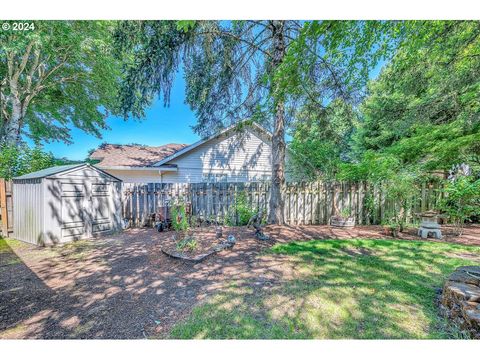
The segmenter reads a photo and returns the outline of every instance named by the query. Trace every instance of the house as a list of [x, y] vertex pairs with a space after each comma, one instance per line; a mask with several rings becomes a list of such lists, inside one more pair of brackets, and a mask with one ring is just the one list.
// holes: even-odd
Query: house
[[243, 182], [268, 180], [271, 176], [271, 133], [257, 124], [253, 123], [242, 127], [234, 126], [230, 127], [219, 133], [190, 145], [180, 144], [169, 144], [155, 147], [138, 145], [120, 145], [106, 144], [101, 146], [90, 155], [90, 159], [100, 161], [94, 165], [125, 182], [144, 183], [154, 182], [161, 183], [228, 182]]

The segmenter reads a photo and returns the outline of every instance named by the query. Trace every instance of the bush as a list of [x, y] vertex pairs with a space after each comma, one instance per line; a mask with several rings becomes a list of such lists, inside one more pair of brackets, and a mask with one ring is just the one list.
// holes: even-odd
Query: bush
[[188, 220], [186, 214], [186, 207], [184, 202], [180, 200], [180, 201], [176, 202], [171, 208], [172, 218], [172, 226], [175, 231], [184, 231], [188, 230], [189, 226]]
[[8, 180], [16, 176], [18, 176], [43, 169], [60, 164], [54, 157], [52, 153], [43, 151], [43, 150], [39, 145], [34, 148], [30, 148], [26, 145], [14, 146], [4, 144], [0, 146], [0, 178], [4, 178]]
[[441, 210], [446, 213], [456, 228], [456, 231], [458, 235], [462, 234], [465, 222], [471, 218], [480, 214], [480, 179], [476, 179], [472, 176], [460, 176], [448, 182], [445, 188], [446, 197], [441, 204]]
[[233, 205], [229, 209], [226, 215], [225, 220], [225, 224], [231, 226], [242, 226], [247, 225], [251, 217], [255, 214], [255, 210], [250, 207], [247, 200], [247, 196], [245, 192], [241, 192], [236, 194]]
[[194, 238], [188, 237], [182, 240], [177, 243], [176, 248], [179, 251], [185, 251], [183, 250], [190, 251], [194, 251], [197, 247], [197, 242]]

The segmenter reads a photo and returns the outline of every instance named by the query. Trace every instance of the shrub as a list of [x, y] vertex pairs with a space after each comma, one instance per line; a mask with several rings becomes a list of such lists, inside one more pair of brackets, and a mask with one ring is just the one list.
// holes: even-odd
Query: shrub
[[455, 226], [458, 235], [462, 234], [465, 222], [472, 217], [480, 215], [480, 179], [476, 179], [472, 176], [460, 176], [448, 182], [445, 188], [446, 197], [441, 204], [441, 210], [446, 213]]
[[229, 209], [225, 217], [225, 224], [232, 226], [240, 226], [247, 225], [251, 217], [255, 214], [255, 210], [251, 208], [248, 203], [247, 196], [245, 192], [241, 192], [236, 194], [233, 205]]
[[40, 146], [34, 148], [30, 148], [26, 145], [14, 146], [4, 144], [0, 146], [0, 178], [10, 179], [13, 177], [36, 171], [56, 165], [57, 165], [58, 161], [56, 161], [52, 153], [44, 152]]
[[194, 238], [190, 237], [188, 237], [182, 240], [177, 243], [176, 248], [179, 251], [194, 251], [197, 247], [197, 242]]
[[185, 203], [181, 200], [180, 200], [173, 204], [171, 208], [172, 220], [172, 226], [175, 231], [184, 231], [188, 230], [189, 226], [188, 220], [186, 214], [186, 208]]

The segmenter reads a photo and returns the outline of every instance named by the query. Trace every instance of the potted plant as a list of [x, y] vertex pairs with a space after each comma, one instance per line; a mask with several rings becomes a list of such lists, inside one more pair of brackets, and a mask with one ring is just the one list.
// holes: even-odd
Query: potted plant
[[387, 236], [392, 236], [396, 238], [401, 229], [401, 225], [396, 219], [392, 218], [382, 223], [383, 227], [384, 234]]

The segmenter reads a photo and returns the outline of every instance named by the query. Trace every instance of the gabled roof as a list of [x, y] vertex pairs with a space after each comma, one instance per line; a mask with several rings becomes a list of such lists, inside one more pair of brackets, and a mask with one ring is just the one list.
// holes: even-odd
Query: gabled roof
[[79, 164], [75, 164], [56, 166], [44, 169], [13, 178], [15, 180], [22, 180], [31, 179], [42, 178], [63, 172], [69, 170], [86, 165], [83, 163]]
[[57, 166], [52, 167], [44, 169], [34, 172], [22, 175], [23, 176], [14, 177], [13, 180], [22, 180], [37, 179], [49, 177], [54, 175], [58, 175], [79, 168], [85, 167], [92, 168], [103, 174], [107, 175], [107, 176], [115, 179], [121, 181], [121, 180], [112, 175], [107, 173], [100, 169], [96, 168], [96, 167], [86, 163], [82, 163], [78, 164], [73, 164]]
[[123, 166], [134, 167], [146, 167], [151, 166], [162, 159], [171, 155], [187, 146], [186, 144], [172, 144], [174, 143], [161, 146], [129, 145], [106, 144], [102, 145], [90, 155], [90, 159], [101, 161], [95, 165], [102, 168]]
[[[153, 164], [153, 166], [161, 166], [173, 160], [174, 159], [191, 151], [203, 144], [224, 134], [234, 129], [243, 123], [241, 121], [239, 124], [235, 124], [231, 126], [226, 128], [222, 131], [207, 138], [201, 140], [191, 145], [187, 146], [171, 155], [166, 157], [159, 161]], [[271, 141], [272, 134], [266, 129], [255, 122], [252, 123], [245, 126], [250, 127], [254, 129], [267, 136], [267, 138]]]

